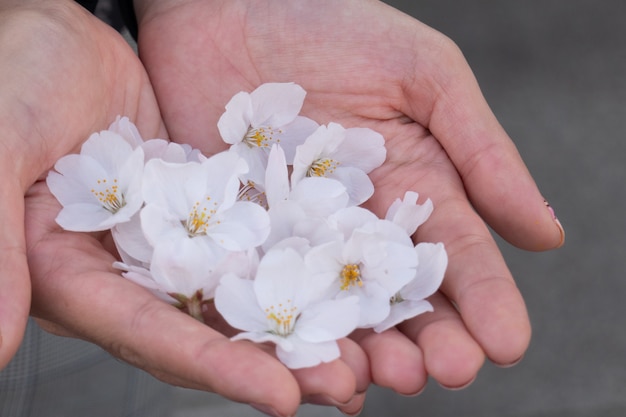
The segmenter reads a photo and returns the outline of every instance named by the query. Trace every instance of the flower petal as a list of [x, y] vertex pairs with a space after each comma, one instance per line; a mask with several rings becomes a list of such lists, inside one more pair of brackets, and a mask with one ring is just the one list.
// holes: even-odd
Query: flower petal
[[293, 83], [264, 83], [250, 93], [250, 97], [252, 105], [252, 116], [250, 122], [252, 127], [268, 126], [279, 127], [283, 126], [293, 121], [301, 110], [306, 93], [304, 89], [298, 85]]
[[340, 357], [340, 351], [336, 342], [332, 341], [312, 344], [298, 341], [293, 337], [289, 339], [296, 345], [292, 350], [286, 350], [279, 344], [276, 348], [276, 353], [279, 360], [291, 369], [297, 369], [315, 366], [323, 362], [330, 362]]
[[302, 340], [315, 343], [331, 341], [348, 336], [351, 332], [355, 330], [359, 320], [360, 311], [358, 302], [360, 301], [356, 295], [336, 300], [326, 300], [316, 303], [303, 311], [298, 319], [297, 327], [295, 332]]
[[215, 306], [217, 310], [232, 327], [249, 332], [264, 332], [267, 328], [267, 323], [265, 319], [265, 315], [258, 303], [253, 286], [253, 281], [240, 278], [232, 274], [226, 274], [221, 280], [215, 292]]
[[218, 121], [217, 126], [223, 141], [229, 144], [235, 144], [241, 142], [244, 138], [248, 130], [253, 110], [250, 94], [244, 92], [240, 92], [233, 96], [226, 106], [226, 110], [222, 115]]

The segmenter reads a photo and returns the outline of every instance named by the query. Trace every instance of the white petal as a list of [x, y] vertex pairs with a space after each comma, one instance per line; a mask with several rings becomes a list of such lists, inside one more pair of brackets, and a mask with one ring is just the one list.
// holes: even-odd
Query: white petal
[[164, 241], [171, 241], [181, 239], [187, 237], [187, 232], [179, 217], [163, 207], [156, 204], [147, 204], [139, 213], [144, 236], [151, 246], [154, 247]]
[[252, 104], [250, 94], [241, 92], [234, 95], [230, 101], [226, 105], [226, 110], [219, 119], [217, 125], [221, 136], [224, 141], [229, 144], [233, 144], [241, 142], [245, 136], [249, 127], [252, 114]]
[[441, 285], [447, 265], [447, 254], [442, 243], [435, 244], [431, 243], [420, 243], [415, 247], [418, 257], [418, 264], [415, 277], [406, 287], [401, 290], [402, 298], [413, 300], [425, 299], [434, 293]]
[[258, 204], [249, 202], [237, 202], [230, 208], [219, 215], [219, 224], [210, 227], [208, 233], [211, 238], [219, 245], [230, 250], [244, 250], [261, 245], [266, 239], [269, 234], [270, 228], [270, 221], [268, 213]]
[[109, 173], [114, 173], [118, 172], [120, 166], [123, 164], [133, 151], [133, 147], [119, 134], [109, 131], [101, 131], [103, 132], [92, 134], [90, 137], [81, 147], [81, 155], [87, 155], [93, 158]]
[[102, 207], [94, 204], [73, 204], [64, 207], [59, 213], [55, 220], [65, 230], [80, 232], [90, 232], [107, 230], [114, 226], [118, 222], [113, 218], [113, 214]]
[[254, 282], [254, 286], [260, 306], [264, 308], [290, 300], [301, 309], [306, 307], [308, 296], [301, 300], [298, 297], [300, 293], [305, 292], [300, 289], [309, 277], [302, 257], [299, 253], [292, 249], [284, 249], [282, 250], [272, 250], [266, 253], [260, 262]]
[[385, 141], [382, 135], [368, 128], [350, 128], [345, 130], [345, 137], [334, 154], [334, 158], [341, 162], [343, 166], [350, 166], [358, 168], [366, 173], [368, 173], [382, 165], [386, 157]]
[[353, 295], [359, 296], [360, 315], [358, 327], [364, 328], [373, 326], [379, 323], [389, 315], [390, 309], [389, 301], [390, 297], [389, 293], [381, 286], [376, 282], [367, 282], [362, 288], [356, 289], [351, 289], [347, 291], [343, 291], [338, 295], [342, 297]]
[[144, 151], [147, 160], [158, 158], [168, 162], [179, 163], [183, 163], [187, 162], [187, 153], [185, 149], [182, 145], [161, 139], [152, 139], [145, 142], [141, 145]]
[[359, 319], [360, 311], [358, 301], [360, 300], [355, 296], [343, 298], [342, 299], [322, 301], [310, 306], [299, 316], [295, 332], [298, 336], [305, 341], [318, 343], [336, 340], [347, 336], [356, 329]]
[[303, 178], [293, 189], [289, 196], [289, 198], [298, 202], [309, 216], [314, 217], [326, 217], [345, 207], [349, 204], [350, 197], [346, 188], [342, 183], [333, 179], [317, 177]]
[[294, 342], [295, 347], [291, 350], [285, 350], [281, 345], [277, 345], [276, 352], [278, 359], [290, 369], [297, 369], [315, 366], [323, 362], [330, 362], [340, 357], [340, 351], [336, 342], [332, 341], [321, 343], [316, 343], [312, 344], [304, 342]]
[[227, 274], [221, 280], [215, 292], [215, 306], [217, 310], [231, 326], [241, 330], [252, 332], [265, 332], [267, 329], [267, 322], [265, 318], [265, 314], [258, 304], [253, 287], [253, 281], [237, 277], [232, 274]]
[[280, 201], [283, 201], [288, 198], [290, 189], [287, 165], [284, 152], [281, 146], [277, 145], [273, 145], [270, 151], [268, 158], [267, 167], [265, 175], [265, 186], [267, 202], [270, 208]]
[[293, 163], [297, 147], [304, 143], [307, 138], [316, 131], [319, 126], [319, 124], [311, 119], [301, 116], [297, 116], [293, 121], [286, 125], [282, 126], [279, 133], [274, 137], [279, 141], [281, 146], [284, 150], [286, 157], [287, 163], [291, 165]]
[[270, 232], [267, 238], [263, 244], [263, 248], [266, 252], [273, 246], [284, 239], [294, 236], [294, 225], [299, 221], [306, 218], [306, 214], [299, 204], [292, 201], [284, 201], [279, 204], [274, 203], [268, 211], [268, 213], [270, 220]]
[[359, 168], [347, 167], [340, 167], [327, 177], [337, 180], [345, 186], [350, 198], [349, 205], [360, 205], [369, 199], [374, 194], [374, 185], [366, 173]]
[[303, 104], [306, 93], [299, 85], [292, 83], [266, 83], [261, 85], [250, 94], [252, 105], [252, 112], [251, 123], [252, 127], [268, 126], [277, 127], [283, 126], [293, 121], [300, 111]]
[[403, 200], [397, 199], [390, 205], [385, 218], [397, 224], [403, 228], [408, 235], [413, 235], [419, 226], [425, 222], [432, 212], [433, 208], [431, 200], [429, 199], [423, 204], [417, 204], [418, 193], [412, 192], [406, 192]]
[[[53, 171], [50, 171], [46, 179], [47, 185], [51, 192], [61, 204], [64, 206], [72, 204], [95, 204], [95, 200], [93, 195], [80, 179], [71, 175], [63, 175]], [[69, 155], [61, 159], [66, 163], [72, 161], [77, 163], [80, 156], [76, 155]], [[67, 158], [69, 157], [77, 157], [75, 158]]]
[[425, 312], [429, 312], [433, 311], [433, 307], [428, 301], [424, 300], [412, 301], [414, 300], [406, 300], [393, 305], [392, 306], [388, 317], [373, 328], [375, 332], [380, 333], [408, 319], [410, 319]]
[[134, 259], [140, 262], [145, 263], [149, 262], [152, 256], [152, 247], [144, 235], [141, 225], [140, 215], [136, 214], [128, 222], [117, 224], [112, 230], [112, 235], [115, 243], [119, 251], [123, 252]]
[[329, 217], [329, 222], [334, 228], [342, 233], [347, 239], [352, 235], [355, 229], [363, 227], [368, 224], [378, 222], [379, 220], [377, 216], [369, 210], [356, 206], [352, 206], [338, 211]]
[[130, 144], [133, 149], [137, 147], [142, 145], [143, 140], [136, 126], [132, 123], [128, 117], [122, 117], [118, 115], [113, 123], [109, 126], [107, 130], [112, 131], [120, 135]]

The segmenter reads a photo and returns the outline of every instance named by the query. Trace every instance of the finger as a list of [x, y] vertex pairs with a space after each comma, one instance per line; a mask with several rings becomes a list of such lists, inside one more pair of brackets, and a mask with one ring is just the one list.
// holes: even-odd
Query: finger
[[[146, 290], [124, 279], [112, 270], [113, 257], [103, 250], [99, 242], [89, 235], [59, 231], [48, 233], [38, 224], [44, 216], [38, 216], [39, 210], [46, 213], [54, 212], [32, 198], [39, 186], [32, 187], [29, 202], [28, 242], [37, 242], [28, 248], [33, 286], [33, 315], [55, 323], [71, 333], [101, 346], [114, 355], [142, 369], [167, 382], [182, 386], [215, 392], [232, 400], [249, 403], [266, 410], [271, 409], [282, 415], [293, 415], [300, 402], [301, 395], [296, 379], [280, 362], [253, 344], [245, 342], [231, 342], [228, 338], [157, 299]], [[49, 205], [57, 204], [52, 200], [47, 200]]]
[[[22, 340], [30, 309], [30, 280], [25, 251], [23, 209], [23, 192], [16, 183], [4, 181], [0, 186], [0, 239], [0, 369], [6, 366], [17, 350]], [[3, 178], [7, 179], [11, 176], [3, 174]], [[3, 169], [7, 167], [8, 162], [3, 164]]]
[[427, 374], [423, 354], [421, 350], [416, 343], [394, 328], [379, 334], [369, 331], [363, 331], [355, 336], [361, 346], [368, 355], [371, 366], [372, 381], [377, 385], [390, 388], [403, 395], [415, 395], [422, 391], [427, 381]]
[[418, 70], [422, 72], [406, 77], [406, 108], [401, 110], [428, 128], [443, 146], [461, 176], [468, 195], [475, 208], [493, 229], [511, 243], [522, 248], [532, 250], [546, 250], [562, 245], [564, 238], [563, 229], [544, 199], [514, 145], [490, 109], [469, 66], [454, 43], [439, 33], [431, 32], [432, 56], [422, 57]]
[[365, 398], [365, 394], [370, 382], [368, 358], [359, 345], [348, 339], [342, 339], [338, 341], [341, 351], [341, 358], [332, 362], [294, 371], [294, 375], [298, 381], [303, 395], [303, 402], [317, 405], [334, 406], [344, 413], [351, 414], [361, 409]]
[[461, 318], [455, 309], [441, 293], [436, 293], [430, 300], [434, 308], [433, 313], [426, 313], [401, 324], [399, 328], [406, 336], [419, 346], [423, 353], [426, 372], [443, 386], [452, 389], [465, 387], [474, 380], [484, 361], [484, 354], [481, 348], [467, 330]]
[[470, 207], [454, 198], [439, 200], [430, 219], [418, 230], [417, 239], [428, 241], [443, 240], [449, 257], [448, 267], [441, 289], [446, 296], [455, 304], [467, 329], [480, 345], [493, 362], [504, 365], [516, 362], [523, 355], [529, 344], [531, 332], [529, 320], [524, 301], [509, 271], [495, 242], [482, 222]]

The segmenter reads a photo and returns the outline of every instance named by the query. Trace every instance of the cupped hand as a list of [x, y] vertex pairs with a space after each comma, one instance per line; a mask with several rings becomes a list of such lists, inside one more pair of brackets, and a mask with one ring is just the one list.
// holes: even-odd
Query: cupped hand
[[449, 255], [449, 266], [441, 290], [432, 299], [435, 310], [382, 334], [362, 332], [354, 336], [369, 357], [372, 381], [408, 395], [420, 391], [429, 374], [445, 387], [461, 387], [474, 379], [486, 356], [499, 365], [510, 365], [522, 357], [529, 343], [530, 327], [524, 302], [486, 224], [513, 244], [529, 250], [546, 250], [560, 246], [564, 234], [545, 202], [514, 146], [490, 110], [466, 61], [454, 43], [443, 35], [383, 3], [371, 0], [325, 1], [163, 0], [157, 2], [135, 1], [139, 24], [139, 54], [151, 78], [169, 134], [176, 141], [190, 143], [209, 154], [225, 148], [218, 138], [216, 123], [230, 97], [241, 90], [251, 91], [263, 82], [297, 82], [308, 92], [302, 113], [321, 123], [338, 122], [347, 127], [369, 127], [385, 135], [388, 153], [385, 164], [371, 174], [377, 190], [368, 207], [383, 215], [391, 201], [410, 189], [433, 201], [435, 209], [430, 219], [418, 230], [416, 241], [444, 242]]
[[91, 132], [107, 126], [119, 112], [131, 116], [146, 130], [156, 132], [163, 129], [155, 99], [142, 66], [122, 38], [73, 2], [7, 1], [0, 1], [0, 123], [2, 130], [0, 141], [0, 270], [0, 369], [6, 365], [20, 345], [30, 308], [31, 284], [26, 256], [24, 224], [24, 195], [28, 188], [53, 165], [60, 156], [76, 150]]

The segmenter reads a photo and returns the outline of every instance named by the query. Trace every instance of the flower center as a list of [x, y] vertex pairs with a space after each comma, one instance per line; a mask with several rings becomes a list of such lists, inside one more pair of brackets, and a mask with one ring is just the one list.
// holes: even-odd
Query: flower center
[[268, 126], [263, 126], [258, 128], [249, 128], [247, 133], [244, 137], [243, 142], [247, 144], [250, 147], [268, 148], [274, 143], [278, 143], [281, 141], [278, 139], [274, 139], [274, 135], [282, 133], [280, 129], [275, 131], [272, 127]]
[[401, 294], [399, 292], [394, 295], [395, 296], [390, 297], [390, 304], [393, 305], [401, 303], [405, 301]]
[[270, 328], [269, 332], [276, 335], [283, 337], [289, 336], [293, 331], [297, 318], [298, 308], [292, 305], [292, 300], [287, 300], [286, 304], [280, 303], [276, 306], [272, 305], [265, 309], [266, 317], [268, 319]]
[[113, 179], [112, 185], [106, 181], [108, 179], [97, 180], [97, 187], [91, 189], [92, 194], [95, 196], [105, 209], [114, 214], [118, 212], [126, 204], [124, 195], [120, 192], [117, 179]]
[[354, 286], [363, 287], [363, 282], [361, 276], [360, 267], [356, 264], [346, 264], [340, 274], [340, 284], [341, 282], [340, 290], [347, 290]]
[[339, 164], [339, 162], [329, 158], [320, 158], [313, 162], [307, 171], [306, 176], [309, 177], [325, 177], [329, 174], [332, 174]]
[[[188, 233], [189, 237], [193, 237], [197, 236], [206, 235], [209, 227], [211, 218], [216, 212], [217, 203], [213, 201], [213, 208], [209, 209], [206, 205], [201, 205], [201, 202], [196, 202], [193, 206], [184, 225]], [[207, 202], [211, 200], [211, 197], [206, 197]]]
[[248, 180], [246, 184], [242, 186], [238, 194], [238, 200], [243, 201], [247, 201], [256, 203], [263, 207], [263, 208], [268, 209], [268, 205], [265, 193], [259, 190], [255, 187], [257, 185], [252, 181]]

